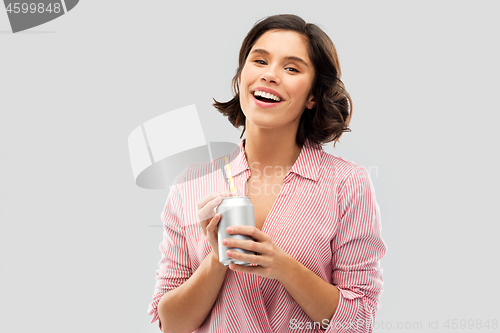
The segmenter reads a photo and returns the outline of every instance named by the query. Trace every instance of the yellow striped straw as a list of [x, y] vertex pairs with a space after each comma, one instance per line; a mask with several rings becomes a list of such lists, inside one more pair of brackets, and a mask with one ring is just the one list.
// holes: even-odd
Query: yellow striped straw
[[232, 192], [236, 193], [236, 189], [234, 183], [234, 181], [231, 172], [229, 163], [227, 161], [227, 157], [224, 157], [224, 160], [226, 164], [225, 167], [226, 173], [229, 180], [230, 187]]

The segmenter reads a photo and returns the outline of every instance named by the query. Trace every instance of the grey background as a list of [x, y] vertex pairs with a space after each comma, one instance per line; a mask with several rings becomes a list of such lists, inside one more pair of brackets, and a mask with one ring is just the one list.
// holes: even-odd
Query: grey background
[[[438, 321], [439, 331], [468, 332], [491, 329], [445, 330], [445, 320], [499, 320], [498, 215], [499, 164], [496, 129], [500, 111], [498, 98], [500, 66], [498, 1], [349, 1], [271, 1], [249, 2], [219, 1], [192, 3], [145, 1], [82, 1], [68, 14], [24, 33], [11, 34], [6, 12], [0, 8], [0, 290], [0, 332], [159, 332], [146, 311], [152, 296], [161, 240], [160, 215], [168, 190], [144, 190], [134, 185], [127, 147], [127, 134], [146, 120], [179, 107], [195, 103], [208, 141], [233, 141], [241, 133], [211, 107], [211, 98], [230, 99], [230, 81], [236, 68], [238, 49], [247, 31], [259, 18], [276, 13], [297, 13], [307, 21], [320, 24], [335, 43], [341, 62], [344, 82], [354, 101], [352, 132], [344, 135], [335, 149], [331, 143], [325, 151], [370, 168], [382, 216], [383, 236], [390, 250], [382, 262], [385, 284], [375, 332], [405, 331], [434, 332], [427, 324]], [[407, 326], [396, 331], [399, 322]]]

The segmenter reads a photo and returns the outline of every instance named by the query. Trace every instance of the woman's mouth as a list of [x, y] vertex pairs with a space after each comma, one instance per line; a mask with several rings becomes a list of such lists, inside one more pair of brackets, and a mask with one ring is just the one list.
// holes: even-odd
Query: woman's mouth
[[271, 93], [261, 90], [256, 89], [258, 90], [253, 91], [252, 94], [254, 101], [258, 106], [263, 107], [271, 107], [275, 106], [279, 104], [283, 101], [281, 97]]
[[281, 98], [273, 94], [266, 92], [258, 90], [255, 90], [253, 93], [254, 96], [257, 100], [267, 102], [273, 103], [277, 103], [281, 101]]

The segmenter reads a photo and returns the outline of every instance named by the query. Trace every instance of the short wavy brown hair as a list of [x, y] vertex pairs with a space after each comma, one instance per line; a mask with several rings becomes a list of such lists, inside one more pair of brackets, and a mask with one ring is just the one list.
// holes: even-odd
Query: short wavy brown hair
[[311, 91], [314, 97], [315, 104], [313, 108], [302, 113], [296, 137], [296, 143], [301, 148], [307, 138], [316, 143], [322, 144], [334, 141], [334, 146], [344, 132], [350, 132], [349, 123], [352, 116], [352, 101], [341, 79], [341, 71], [338, 58], [334, 44], [325, 32], [315, 24], [307, 23], [298, 16], [290, 14], [269, 16], [257, 22], [249, 32], [242, 43], [239, 55], [239, 65], [232, 81], [233, 99], [227, 102], [219, 102], [214, 99], [214, 107], [226, 117], [235, 128], [244, 127], [240, 140], [245, 132], [245, 122], [246, 118], [240, 106], [239, 89], [238, 79], [251, 49], [260, 36], [270, 30], [287, 30], [294, 31], [306, 37], [308, 42], [308, 53], [315, 69], [315, 74]]

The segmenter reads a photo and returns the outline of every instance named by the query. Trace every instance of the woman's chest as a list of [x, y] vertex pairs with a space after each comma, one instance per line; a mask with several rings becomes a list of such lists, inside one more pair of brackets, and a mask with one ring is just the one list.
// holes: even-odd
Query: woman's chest
[[252, 179], [251, 176], [247, 182], [247, 194], [254, 207], [254, 211], [256, 228], [261, 230], [277, 199], [283, 185], [283, 180], [278, 179], [278, 180], [263, 182], [257, 179]]

